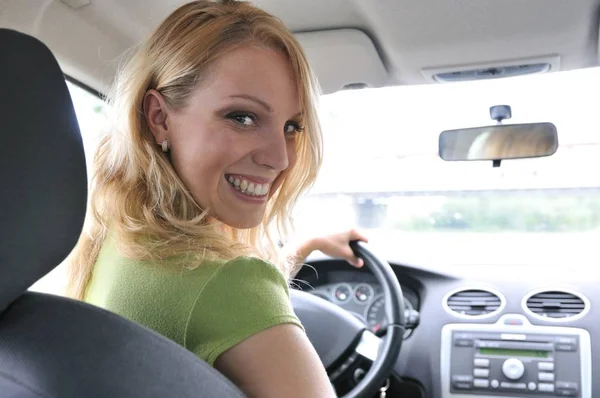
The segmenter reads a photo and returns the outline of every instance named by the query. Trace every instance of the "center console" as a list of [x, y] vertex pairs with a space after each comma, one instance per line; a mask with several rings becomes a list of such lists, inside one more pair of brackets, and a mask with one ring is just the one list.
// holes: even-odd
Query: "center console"
[[496, 324], [448, 324], [442, 330], [441, 374], [442, 378], [442, 397], [446, 398], [507, 397], [562, 397], [591, 398], [591, 346], [589, 333], [585, 330], [576, 328], [548, 326], [534, 326], [524, 316], [517, 314], [506, 314]]

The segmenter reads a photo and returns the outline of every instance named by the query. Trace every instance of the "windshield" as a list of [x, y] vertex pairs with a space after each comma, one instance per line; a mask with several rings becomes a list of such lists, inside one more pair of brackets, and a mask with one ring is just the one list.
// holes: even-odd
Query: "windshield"
[[[600, 238], [600, 131], [597, 116], [597, 91], [600, 87], [600, 67], [585, 70], [485, 81], [344, 91], [322, 97], [320, 105], [325, 145], [323, 168], [313, 189], [297, 207], [296, 224], [300, 235], [339, 231], [343, 228], [358, 227], [365, 230], [373, 244], [393, 250], [394, 255], [417, 263], [472, 264], [517, 264], [571, 266], [577, 263], [590, 263], [600, 259], [593, 249]], [[507, 123], [552, 122], [558, 129], [559, 147], [555, 155], [544, 158], [503, 161], [500, 168], [492, 168], [492, 162], [447, 162], [440, 159], [438, 153], [438, 137], [443, 130], [494, 124], [489, 115], [489, 108], [495, 105], [511, 105], [513, 117]]]

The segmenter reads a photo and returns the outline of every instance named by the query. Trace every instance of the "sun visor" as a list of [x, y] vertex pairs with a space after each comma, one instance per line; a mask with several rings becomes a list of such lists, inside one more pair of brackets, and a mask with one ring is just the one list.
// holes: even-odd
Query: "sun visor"
[[329, 94], [346, 88], [379, 87], [384, 86], [388, 79], [388, 75], [383, 63], [372, 41], [364, 32], [354, 29], [340, 29], [335, 30], [307, 32], [295, 34], [305, 51], [311, 65], [319, 81], [323, 94]]

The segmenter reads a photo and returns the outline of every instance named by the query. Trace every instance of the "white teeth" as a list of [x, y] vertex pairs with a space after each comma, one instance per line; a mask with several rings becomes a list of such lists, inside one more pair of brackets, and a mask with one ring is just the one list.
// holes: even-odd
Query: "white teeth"
[[250, 196], [265, 196], [269, 192], [270, 188], [270, 184], [260, 184], [248, 181], [244, 179], [237, 178], [230, 175], [227, 179], [229, 183], [233, 186], [238, 190]]

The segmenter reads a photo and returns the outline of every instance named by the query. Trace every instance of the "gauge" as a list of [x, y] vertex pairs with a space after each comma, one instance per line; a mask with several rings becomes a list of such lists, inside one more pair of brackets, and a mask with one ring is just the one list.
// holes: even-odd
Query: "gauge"
[[354, 291], [354, 296], [357, 301], [361, 303], [365, 303], [369, 301], [373, 296], [374, 292], [373, 288], [369, 285], [364, 283], [360, 283], [362, 284], [357, 285]]
[[339, 302], [345, 302], [349, 300], [352, 294], [352, 288], [347, 284], [340, 284], [335, 287], [334, 291], [334, 295], [335, 299]]
[[[375, 333], [385, 330], [387, 326], [387, 320], [385, 316], [385, 308], [384, 306], [385, 302], [383, 294], [376, 297], [375, 298], [367, 309], [365, 317], [366, 317], [368, 327]], [[404, 299], [405, 307], [405, 316], [408, 316], [413, 308], [408, 300]]]

